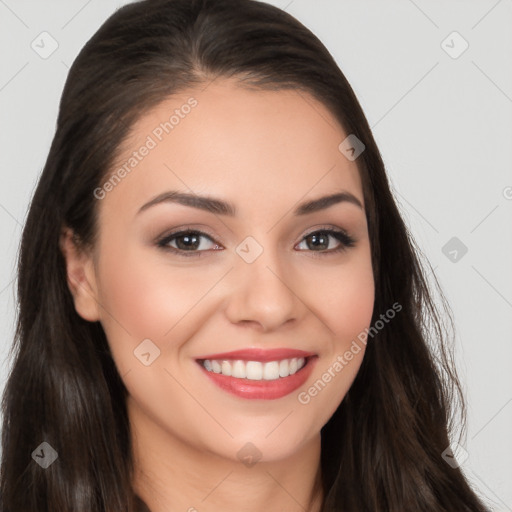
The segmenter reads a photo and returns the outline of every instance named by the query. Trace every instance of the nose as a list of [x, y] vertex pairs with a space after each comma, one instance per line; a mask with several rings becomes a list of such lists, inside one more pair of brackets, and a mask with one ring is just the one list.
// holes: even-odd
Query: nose
[[248, 263], [236, 255], [235, 267], [230, 277], [233, 283], [230, 287], [230, 294], [226, 314], [230, 321], [235, 324], [253, 324], [263, 331], [269, 331], [277, 329], [286, 323], [293, 323], [299, 320], [307, 309], [299, 296], [297, 278], [294, 283], [293, 271], [288, 265], [286, 271], [275, 254], [269, 250], [265, 250], [253, 263]]

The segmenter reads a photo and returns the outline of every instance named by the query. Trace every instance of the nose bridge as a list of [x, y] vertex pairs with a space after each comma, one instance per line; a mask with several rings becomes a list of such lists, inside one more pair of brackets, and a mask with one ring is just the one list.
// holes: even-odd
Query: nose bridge
[[275, 328], [291, 319], [296, 319], [300, 313], [301, 302], [293, 292], [293, 283], [289, 282], [291, 268], [286, 266], [277, 248], [271, 246], [268, 236], [264, 246], [253, 237], [248, 237], [236, 247], [235, 266], [232, 278], [234, 282], [227, 313], [232, 322], [256, 322], [262, 325], [266, 330]]

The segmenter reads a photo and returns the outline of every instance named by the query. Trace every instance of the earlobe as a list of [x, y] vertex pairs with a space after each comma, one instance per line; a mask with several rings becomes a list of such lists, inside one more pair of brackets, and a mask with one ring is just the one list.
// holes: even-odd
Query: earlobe
[[60, 241], [60, 249], [64, 258], [66, 266], [67, 283], [73, 298], [76, 311], [83, 319], [93, 322], [99, 320], [99, 304], [97, 294], [96, 279], [92, 257], [88, 252], [80, 248], [72, 230], [68, 227], [64, 227], [61, 232]]

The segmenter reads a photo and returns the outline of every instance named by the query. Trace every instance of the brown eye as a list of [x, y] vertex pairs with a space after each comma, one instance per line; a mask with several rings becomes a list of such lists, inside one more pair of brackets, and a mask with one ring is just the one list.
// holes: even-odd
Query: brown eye
[[209, 250], [217, 250], [221, 247], [213, 241], [207, 234], [197, 231], [187, 230], [189, 231], [181, 231], [167, 235], [157, 242], [158, 247], [177, 253], [183, 253], [187, 252], [190, 254], [182, 254], [187, 256], [197, 254], [198, 255], [202, 252]]
[[315, 252], [338, 252], [346, 249], [346, 248], [354, 246], [355, 240], [345, 233], [346, 232], [329, 229], [330, 230], [319, 230], [311, 233], [305, 236], [301, 244], [306, 244], [306, 248]]

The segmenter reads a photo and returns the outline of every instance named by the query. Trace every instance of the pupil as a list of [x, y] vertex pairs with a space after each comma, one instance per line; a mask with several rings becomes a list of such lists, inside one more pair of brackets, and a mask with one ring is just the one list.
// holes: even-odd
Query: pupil
[[309, 237], [307, 237], [311, 239], [312, 243], [313, 246], [318, 248], [320, 246], [324, 246], [321, 248], [326, 249], [328, 246], [328, 240], [326, 236], [324, 235], [318, 235], [314, 234]]
[[[197, 248], [199, 244], [198, 245], [198, 241], [199, 237], [195, 235], [183, 235], [177, 238], [177, 244], [178, 248], [188, 250], [192, 248]], [[180, 243], [180, 241], [182, 241], [185, 243]], [[191, 243], [192, 241], [192, 245], [190, 245]]]

